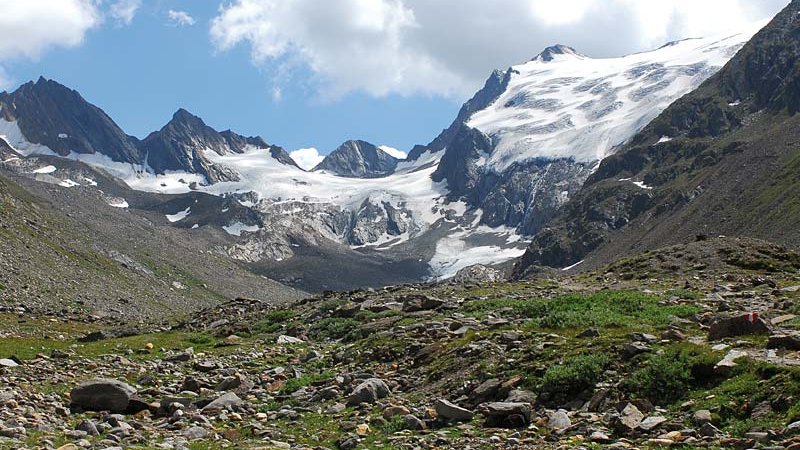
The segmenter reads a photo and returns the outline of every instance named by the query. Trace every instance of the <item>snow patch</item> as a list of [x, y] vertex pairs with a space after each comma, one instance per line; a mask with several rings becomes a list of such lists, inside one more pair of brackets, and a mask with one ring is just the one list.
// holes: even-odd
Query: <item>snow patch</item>
[[59, 184], [60, 186], [69, 188], [73, 187], [80, 186], [80, 184], [70, 179], [64, 179], [66, 180], [62, 180]]
[[172, 223], [180, 221], [186, 218], [191, 213], [191, 209], [192, 208], [188, 207], [184, 210], [171, 215], [169, 214], [165, 215], [168, 221]]
[[109, 206], [115, 207], [118, 208], [128, 208], [129, 206], [128, 202], [124, 199], [114, 199], [109, 201], [108, 202]]
[[672, 141], [672, 138], [668, 136], [663, 136], [655, 143], [658, 144], [664, 143]]
[[53, 173], [57, 171], [56, 167], [52, 165], [48, 165], [37, 169], [32, 171], [32, 173], [37, 174], [49, 174]]
[[383, 145], [379, 145], [378, 148], [396, 159], [403, 160], [407, 158], [407, 153], [401, 150], [389, 146]]
[[261, 228], [257, 225], [246, 225], [240, 222], [237, 222], [232, 224], [221, 227], [229, 234], [235, 236], [241, 236], [242, 232], [258, 232]]
[[568, 271], [576, 267], [584, 262], [584, 260], [582, 260], [578, 262], [569, 266], [565, 267], [560, 270], [564, 271]]

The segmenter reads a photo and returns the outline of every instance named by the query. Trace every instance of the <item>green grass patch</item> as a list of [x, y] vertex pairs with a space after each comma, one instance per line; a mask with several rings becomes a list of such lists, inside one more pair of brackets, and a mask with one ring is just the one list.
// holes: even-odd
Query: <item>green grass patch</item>
[[513, 315], [531, 319], [528, 327], [549, 329], [594, 327], [625, 327], [645, 325], [656, 326], [666, 326], [675, 317], [687, 317], [700, 311], [695, 305], [658, 305], [664, 299], [659, 296], [647, 294], [636, 291], [601, 291], [593, 293], [581, 293], [569, 294], [551, 298], [511, 299], [504, 298], [472, 301], [464, 306], [465, 311], [474, 315], [510, 307]]

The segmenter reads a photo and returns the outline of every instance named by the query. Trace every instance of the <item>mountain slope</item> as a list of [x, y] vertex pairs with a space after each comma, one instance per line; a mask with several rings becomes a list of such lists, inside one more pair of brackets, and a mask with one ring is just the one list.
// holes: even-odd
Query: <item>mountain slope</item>
[[[85, 318], [90, 315], [135, 321], [142, 319], [157, 320], [176, 313], [180, 315], [239, 296], [259, 298], [269, 302], [293, 301], [303, 297], [304, 293], [251, 273], [213, 248], [222, 245], [222, 240], [202, 230], [184, 230], [168, 226], [162, 216], [128, 208], [108, 200], [110, 194], [125, 195], [132, 205], [139, 203], [136, 193], [80, 163], [59, 161], [65, 171], [91, 173], [96, 187], [67, 187], [19, 176], [0, 167], [0, 308], [12, 308], [22, 305], [27, 311], [54, 312]], [[56, 158], [45, 158], [37, 163], [55, 162]], [[52, 176], [43, 174], [41, 180]]]
[[718, 73], [693, 92], [676, 101], [619, 152], [603, 161], [597, 171], [549, 228], [537, 235], [515, 270], [520, 276], [541, 266], [564, 267], [591, 256], [586, 266], [595, 265], [619, 255], [685, 241], [700, 235], [732, 234], [754, 236], [794, 245], [800, 244], [800, 198], [796, 195], [800, 190], [800, 150], [798, 146], [800, 118], [797, 114], [800, 103], [800, 2], [795, 0], [761, 31]]
[[393, 173], [397, 165], [398, 160], [373, 144], [360, 140], [349, 140], [327, 155], [312, 171], [324, 171], [341, 176], [359, 178], [374, 178], [383, 177]]

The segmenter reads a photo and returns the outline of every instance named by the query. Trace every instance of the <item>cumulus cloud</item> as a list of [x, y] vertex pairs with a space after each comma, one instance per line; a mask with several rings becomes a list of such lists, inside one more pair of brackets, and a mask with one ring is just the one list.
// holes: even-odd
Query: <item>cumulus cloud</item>
[[356, 90], [374, 96], [427, 94], [465, 96], [475, 91], [493, 68], [504, 68], [530, 59], [546, 46], [556, 43], [567, 44], [592, 57], [616, 56], [657, 47], [670, 40], [723, 33], [772, 15], [788, 4], [788, 0], [586, 0], [437, 0], [292, 0], [235, 0], [221, 8], [210, 29], [211, 40], [222, 52], [238, 45], [249, 46], [254, 64], [268, 65], [281, 71], [291, 68], [300, 73], [310, 72], [320, 93], [334, 98]]
[[141, 0], [118, 0], [110, 5], [109, 14], [117, 21], [122, 24], [127, 25], [131, 24], [137, 12], [141, 6], [142, 2]]
[[101, 17], [94, 0], [60, 0], [56, 2], [45, 0], [0, 0], [0, 29], [5, 37], [0, 40], [0, 61], [15, 58], [37, 59], [47, 49], [55, 46], [66, 47], [73, 47], [82, 43], [87, 31], [100, 23]]
[[195, 25], [196, 21], [190, 14], [185, 11], [177, 10], [169, 10], [167, 13], [168, 18], [170, 21], [170, 23], [176, 26], [188, 26]]
[[389, 154], [389, 155], [401, 160], [406, 158], [407, 157], [407, 153], [403, 151], [389, 146], [383, 145], [379, 145], [378, 148]]
[[315, 148], [311, 147], [309, 148], [303, 148], [295, 150], [289, 153], [290, 157], [302, 168], [305, 170], [311, 170], [323, 160], [324, 156], [319, 154], [319, 151]]

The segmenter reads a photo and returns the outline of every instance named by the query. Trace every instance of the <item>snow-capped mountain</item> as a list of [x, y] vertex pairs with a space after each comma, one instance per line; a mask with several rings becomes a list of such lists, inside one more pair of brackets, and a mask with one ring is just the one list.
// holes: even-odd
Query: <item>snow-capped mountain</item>
[[[592, 59], [564, 45], [549, 47], [527, 63], [512, 67], [503, 73], [494, 72], [482, 90], [465, 106], [456, 122], [425, 149], [419, 149], [410, 156], [416, 156], [426, 152], [443, 153], [439, 167], [434, 175], [435, 180], [446, 180], [452, 198], [464, 199], [470, 207], [483, 210], [482, 223], [489, 226], [512, 226], [527, 235], [535, 234], [580, 187], [602, 159], [612, 153], [677, 98], [694, 89], [723, 66], [763, 24], [759, 23], [739, 33], [718, 37], [673, 42], [653, 51], [616, 58]], [[471, 106], [476, 103], [483, 104], [479, 109]]]
[[[192, 226], [222, 226], [233, 241], [226, 251], [231, 257], [249, 262], [287, 263], [305, 248], [337, 247], [351, 255], [365, 255], [372, 261], [407, 261], [406, 267], [427, 266], [430, 277], [450, 277], [459, 270], [475, 263], [497, 264], [523, 254], [525, 246], [521, 236], [536, 233], [581, 186], [603, 157], [610, 154], [677, 98], [690, 91], [715, 72], [756, 32], [756, 28], [721, 38], [683, 40], [649, 52], [619, 58], [592, 59], [564, 46], [550, 47], [525, 64], [493, 72], [482, 89], [464, 104], [454, 122], [428, 145], [413, 148], [404, 162], [363, 141], [347, 141], [310, 173], [298, 167], [282, 148], [269, 145], [262, 138], [246, 138], [229, 131], [219, 133], [188, 112], [180, 109], [166, 126], [141, 141], [123, 134], [104, 113], [75, 94], [50, 95], [59, 106], [24, 109], [12, 100], [19, 92], [0, 95], [0, 135], [22, 155], [49, 154], [85, 162], [114, 176], [136, 190], [170, 195], [194, 191], [235, 200], [256, 213], [257, 219], [247, 215], [225, 218], [230, 208], [221, 208], [215, 221], [199, 222], [190, 207], [168, 212], [166, 219], [175, 226], [192, 219]], [[81, 131], [83, 110], [93, 111], [98, 130]], [[22, 92], [35, 91], [39, 85], [59, 92], [55, 82], [41, 81], [21, 87]], [[58, 114], [37, 119], [52, 110]]]

